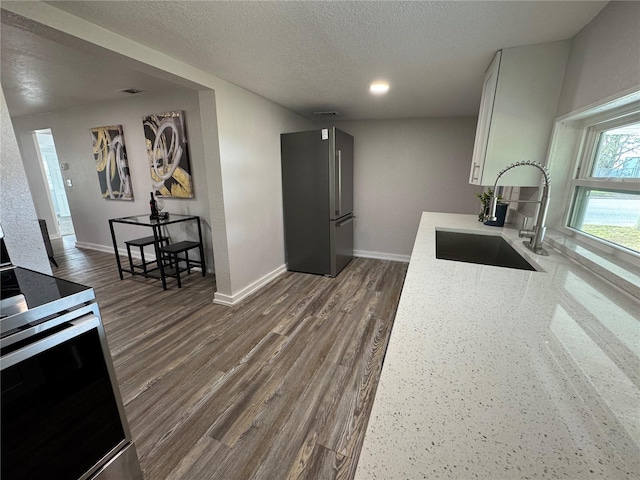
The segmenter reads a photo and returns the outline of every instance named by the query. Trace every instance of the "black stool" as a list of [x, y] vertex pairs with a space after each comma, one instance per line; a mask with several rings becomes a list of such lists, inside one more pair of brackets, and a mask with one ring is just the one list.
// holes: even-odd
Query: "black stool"
[[[190, 241], [182, 241], [169, 245], [165, 246], [160, 249], [162, 256], [163, 262], [166, 261], [174, 265], [173, 271], [167, 272], [165, 269], [165, 276], [175, 277], [177, 280], [178, 287], [181, 288], [181, 283], [180, 272], [186, 270], [189, 275], [192, 266], [200, 267], [202, 272], [202, 276], [205, 277], [205, 266], [202, 246], [200, 242]], [[195, 248], [198, 248], [200, 252], [200, 260], [195, 260], [189, 259], [188, 251]], [[179, 262], [185, 262], [186, 266], [180, 270]], [[184, 258], [179, 256], [180, 253], [184, 253]]]
[[[144, 246], [155, 245], [155, 240], [154, 236], [150, 236], [126, 241], [125, 240], [131, 272], [134, 276], [136, 274], [135, 269], [140, 269], [145, 277], [148, 277], [148, 270], [147, 266], [156, 263], [157, 266], [158, 259], [146, 262], [144, 254]], [[140, 248], [141, 264], [134, 264], [131, 253], [131, 248], [132, 246]], [[169, 241], [169, 237], [159, 237], [158, 241], [160, 246]]]

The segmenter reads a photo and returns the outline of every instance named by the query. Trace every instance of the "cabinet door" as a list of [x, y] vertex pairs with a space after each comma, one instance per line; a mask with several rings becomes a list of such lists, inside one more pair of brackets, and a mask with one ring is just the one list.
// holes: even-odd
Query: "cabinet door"
[[[493, 185], [499, 171], [516, 161], [528, 161], [546, 163], [547, 152], [569, 49], [569, 42], [563, 41], [503, 49], [489, 137], [486, 149], [481, 185]], [[536, 168], [517, 168], [507, 172], [500, 180], [502, 185], [524, 186], [535, 187], [540, 184], [541, 174]]]
[[498, 51], [485, 74], [476, 134], [470, 175], [469, 182], [471, 184], [479, 185], [481, 182], [490, 130], [498, 79], [501, 57], [501, 51]]
[[[518, 161], [528, 161], [546, 163], [546, 155], [570, 45], [569, 40], [503, 49], [496, 55], [485, 76], [469, 183], [484, 186], [492, 186], [501, 170]], [[532, 168], [510, 169], [501, 179], [501, 185], [539, 187], [541, 177], [539, 170]]]

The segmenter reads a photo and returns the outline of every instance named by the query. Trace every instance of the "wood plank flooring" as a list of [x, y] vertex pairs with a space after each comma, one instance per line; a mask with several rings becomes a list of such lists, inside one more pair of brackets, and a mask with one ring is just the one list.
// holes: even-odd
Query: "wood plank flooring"
[[74, 236], [53, 242], [58, 267], [53, 275], [95, 287], [128, 419], [146, 480], [266, 479], [353, 479], [406, 270], [404, 263], [357, 258], [335, 279], [299, 273], [287, 272], [233, 309], [212, 304], [215, 276], [186, 275], [181, 290], [169, 279], [170, 290], [163, 291], [159, 282], [138, 277], [119, 280], [113, 255], [74, 248]]

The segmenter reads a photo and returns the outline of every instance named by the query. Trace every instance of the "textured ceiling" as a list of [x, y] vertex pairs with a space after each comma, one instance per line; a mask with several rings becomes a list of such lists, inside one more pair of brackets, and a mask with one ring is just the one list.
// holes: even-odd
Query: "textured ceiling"
[[39, 36], [28, 30], [24, 24], [16, 27], [3, 23], [0, 31], [1, 51], [1, 60], [0, 76], [7, 105], [12, 116], [29, 115], [100, 103], [126, 98], [128, 94], [117, 91], [134, 86], [140, 86], [149, 93], [162, 91], [175, 86], [167, 82], [123, 66], [119, 59], [103, 55], [98, 56]]
[[[303, 115], [319, 110], [339, 110], [346, 119], [373, 119], [477, 115], [483, 74], [495, 52], [502, 48], [571, 38], [601, 10], [607, 2], [581, 1], [415, 2], [393, 1], [331, 1], [256, 2], [244, 1], [74, 2], [55, 1], [47, 3], [162, 52], [256, 93]], [[392, 87], [385, 97], [372, 97], [367, 90], [369, 83], [380, 78], [389, 81]], [[3, 83], [4, 87], [5, 35], [3, 31], [2, 39]], [[145, 84], [129, 85], [145, 89]]]

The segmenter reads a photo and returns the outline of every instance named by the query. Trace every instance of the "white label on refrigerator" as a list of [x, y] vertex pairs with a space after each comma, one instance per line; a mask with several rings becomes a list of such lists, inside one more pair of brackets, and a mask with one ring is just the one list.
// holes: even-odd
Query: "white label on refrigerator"
[[329, 136], [329, 134], [328, 129], [323, 129], [321, 130], [322, 140], [328, 140]]

